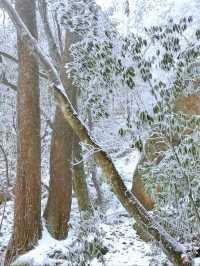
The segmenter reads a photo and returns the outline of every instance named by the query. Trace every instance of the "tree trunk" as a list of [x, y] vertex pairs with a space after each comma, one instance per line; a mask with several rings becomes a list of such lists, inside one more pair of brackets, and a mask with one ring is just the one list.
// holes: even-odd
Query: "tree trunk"
[[[187, 265], [184, 261], [185, 258], [188, 258], [186, 253], [187, 251], [185, 247], [178, 242], [166, 232], [164, 228], [158, 224], [141, 204], [138, 200], [134, 194], [128, 191], [122, 179], [114, 165], [112, 161], [105, 151], [103, 151], [99, 145], [95, 143], [95, 142], [84, 125], [79, 119], [68, 98], [64, 93], [62, 87], [57, 78], [58, 84], [54, 84], [52, 88], [55, 94], [57, 102], [59, 105], [63, 113], [66, 120], [80, 139], [89, 145], [92, 145], [95, 149], [99, 151], [94, 154], [95, 159], [97, 163], [102, 169], [109, 182], [111, 185], [112, 189], [118, 198], [121, 203], [131, 216], [133, 216], [137, 223], [140, 224], [143, 229], [159, 243], [164, 251], [168, 256], [171, 261], [177, 266], [182, 266], [191, 265], [190, 262]], [[48, 63], [43, 59], [44, 64]]]
[[[41, 208], [40, 204], [41, 198], [41, 175], [40, 132], [40, 120], [39, 97], [38, 63], [31, 50], [24, 35], [18, 34], [18, 46], [19, 68], [17, 103], [17, 167], [15, 193], [14, 225], [13, 232], [7, 251], [4, 265], [9, 265], [14, 259], [17, 256], [24, 253], [34, 247], [41, 235]], [[37, 32], [35, 8], [35, 1], [31, 0], [16, 0], [16, 9], [34, 37], [37, 38]]]
[[[59, 108], [57, 106], [54, 124], [54, 131], [52, 136], [50, 160], [50, 175], [49, 196], [44, 215], [48, 230], [55, 239], [66, 239], [68, 232], [68, 224], [70, 217], [72, 189], [72, 150], [74, 145], [74, 155], [79, 161], [80, 157], [79, 140], [74, 134], [70, 126], [68, 125]], [[84, 174], [83, 163], [82, 163], [74, 167], [74, 188], [76, 192], [80, 209], [84, 209], [89, 207], [89, 201], [86, 182]], [[68, 79], [65, 71], [65, 64], [71, 61], [71, 58], [69, 49], [73, 41], [73, 34], [69, 33], [66, 33], [65, 40], [65, 50], [61, 68], [61, 79], [65, 86], [68, 90], [68, 94], [71, 100], [76, 104], [76, 91], [73, 87], [71, 79]], [[84, 198], [82, 199], [80, 193], [84, 193]]]
[[44, 214], [46, 221], [46, 225], [48, 230], [54, 238], [59, 240], [67, 238], [68, 228], [68, 224], [70, 217], [71, 206], [72, 184], [72, 167], [71, 163], [72, 145], [72, 140], [73, 133], [67, 124], [60, 109], [57, 106], [54, 123], [54, 127], [51, 144], [50, 163], [50, 174], [49, 195], [47, 205]]
[[136, 169], [135, 173], [133, 177], [132, 188], [131, 190], [132, 192], [142, 204], [147, 210], [152, 210], [154, 208], [155, 202], [151, 196], [145, 191], [145, 186], [141, 176], [140, 175], [139, 171]]
[[[94, 157], [92, 156], [91, 156], [89, 161], [88, 162], [89, 173], [90, 173], [92, 181], [94, 185], [97, 195], [97, 197], [96, 202], [98, 206], [101, 206], [103, 202], [103, 198], [101, 190], [101, 185], [98, 179], [97, 178], [97, 170]], [[87, 110], [88, 124], [89, 131], [92, 132], [93, 128], [92, 118], [91, 111], [92, 110]]]
[[73, 161], [77, 162], [75, 161], [79, 162], [77, 164], [73, 166], [73, 183], [74, 191], [75, 191], [78, 202], [78, 205], [81, 212], [87, 212], [89, 216], [90, 213], [91, 215], [92, 209], [89, 194], [87, 186], [86, 177], [84, 169], [84, 162], [83, 164], [81, 153], [82, 153], [81, 148], [79, 144], [79, 139], [74, 133], [74, 140], [73, 145], [74, 143], [73, 150], [73, 156], [75, 160]]
[[21, 30], [23, 29], [23, 35], [27, 37], [30, 46], [37, 57], [39, 57], [44, 67], [49, 74], [49, 77], [52, 83], [50, 88], [54, 93], [56, 101], [68, 123], [81, 140], [99, 150], [94, 156], [97, 163], [102, 169], [105, 175], [108, 179], [111, 185], [113, 190], [121, 203], [124, 207], [136, 220], [143, 227], [145, 231], [149, 233], [163, 249], [175, 266], [191, 266], [191, 261], [187, 253], [187, 249], [168, 234], [163, 227], [158, 224], [140, 203], [134, 195], [129, 191], [127, 189], [122, 179], [112, 161], [105, 151], [103, 151], [99, 145], [95, 143], [94, 139], [90, 135], [87, 129], [78, 116], [70, 102], [68, 97], [65, 93], [64, 88], [65, 85], [62, 83], [56, 70], [40, 48], [35, 40], [27, 30], [17, 14], [7, 0], [0, 0], [16, 27]]
[[[50, 174], [49, 195], [47, 205], [44, 214], [46, 221], [46, 225], [48, 230], [55, 239], [61, 240], [66, 238], [68, 234], [68, 225], [70, 218], [72, 195], [72, 159], [73, 137], [73, 131], [67, 123], [59, 107], [57, 106], [54, 121], [53, 130], [51, 143], [50, 160]], [[66, 88], [70, 88], [68, 92], [71, 99], [73, 91], [70, 87], [71, 84], [69, 80], [67, 79], [65, 71], [65, 64], [69, 62], [68, 39], [66, 34], [64, 58], [62, 62], [61, 71], [61, 81], [65, 84]]]
[[[133, 174], [132, 193], [134, 194], [147, 210], [150, 210], [154, 208], [155, 202], [153, 198], [153, 195], [148, 194], [145, 190], [145, 185], [142, 179], [142, 177], [140, 171], [138, 170], [138, 166], [148, 161], [155, 162], [157, 165], [164, 158], [161, 154], [161, 152], [167, 149], [166, 140], [157, 132], [155, 132], [149, 137], [146, 143], [144, 148], [145, 150], [145, 157], [144, 154], [136, 169], [134, 175]], [[156, 183], [155, 186], [156, 188]]]

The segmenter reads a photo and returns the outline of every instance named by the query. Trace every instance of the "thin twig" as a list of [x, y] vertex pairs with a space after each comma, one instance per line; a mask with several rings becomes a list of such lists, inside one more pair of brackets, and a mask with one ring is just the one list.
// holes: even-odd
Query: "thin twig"
[[0, 224], [0, 232], [1, 234], [2, 224], [3, 226], [3, 221], [5, 217], [6, 204], [6, 200], [4, 203], [3, 210], [3, 212]]

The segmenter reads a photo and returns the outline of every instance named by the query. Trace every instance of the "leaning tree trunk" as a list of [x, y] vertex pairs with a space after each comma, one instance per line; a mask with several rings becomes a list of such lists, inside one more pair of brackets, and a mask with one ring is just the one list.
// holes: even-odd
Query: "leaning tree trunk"
[[[63, 92], [61, 83], [57, 80], [59, 84], [54, 84], [52, 88], [55, 93], [56, 99], [67, 121], [74, 131], [79, 137], [83, 141], [89, 145], [91, 145], [100, 152], [96, 152], [94, 156], [97, 163], [102, 169], [110, 184], [114, 192], [123, 206], [128, 211], [130, 215], [134, 217], [137, 223], [141, 225], [141, 228], [162, 246], [162, 248], [172, 262], [177, 266], [182, 266], [191, 265], [188, 257], [186, 248], [169, 235], [162, 226], [158, 224], [141, 204], [138, 200], [134, 195], [134, 194], [127, 190], [127, 188], [124, 183], [115, 166], [110, 158], [105, 151], [102, 150], [100, 146], [98, 146], [90, 135], [87, 129], [84, 125], [79, 119], [77, 115], [67, 97]], [[183, 260], [188, 259], [187, 263]], [[47, 63], [43, 60], [44, 64]]]
[[32, 36], [30, 32], [26, 28], [15, 11], [7, 0], [0, 0], [16, 27], [21, 30], [23, 29], [23, 35], [27, 37], [30, 46], [37, 57], [39, 57], [44, 67], [49, 74], [49, 77], [52, 83], [50, 89], [54, 94], [56, 98], [56, 101], [68, 123], [81, 140], [100, 151], [94, 154], [97, 164], [100, 166], [110, 182], [112, 188], [119, 200], [125, 208], [136, 220], [143, 227], [145, 231], [149, 233], [163, 249], [175, 266], [191, 266], [191, 260], [187, 254], [188, 250], [181, 244], [168, 234], [162, 226], [158, 224], [140, 203], [132, 193], [128, 191], [121, 177], [109, 156], [101, 148], [90, 135], [87, 129], [78, 117], [65, 92], [64, 87], [65, 86], [61, 81], [57, 72], [43, 52], [39, 47], [36, 40]]
[[[41, 234], [41, 208], [40, 204], [41, 198], [41, 176], [40, 169], [41, 165], [40, 142], [40, 121], [39, 96], [38, 63], [31, 50], [28, 44], [27, 39], [24, 35], [18, 34], [18, 46], [19, 68], [17, 103], [17, 168], [15, 192], [14, 226], [12, 236], [7, 251], [4, 265], [9, 265], [14, 259], [17, 256], [24, 253], [34, 247], [38, 240]], [[16, 0], [16, 9], [34, 37], [37, 38], [37, 33], [35, 7], [35, 1], [31, 0]]]

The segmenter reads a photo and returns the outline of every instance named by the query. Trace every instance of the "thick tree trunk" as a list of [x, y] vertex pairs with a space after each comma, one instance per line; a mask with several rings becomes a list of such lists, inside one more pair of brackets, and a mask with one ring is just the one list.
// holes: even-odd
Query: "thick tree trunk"
[[46, 225], [48, 230], [54, 238], [58, 239], [62, 239], [66, 238], [68, 230], [68, 224], [70, 217], [71, 204], [72, 186], [72, 167], [71, 163], [72, 141], [73, 132], [72, 131], [67, 124], [59, 108], [57, 108], [54, 123], [54, 127], [51, 144], [50, 163], [50, 174], [49, 195], [47, 205], [45, 211], [44, 216], [46, 220]]
[[159, 225], [151, 216], [132, 193], [128, 191], [122, 179], [109, 156], [97, 145], [80, 119], [79, 119], [64, 90], [64, 85], [60, 80], [58, 73], [44, 54], [37, 44], [35, 40], [27, 30], [17, 14], [7, 0], [0, 0], [6, 10], [18, 29], [23, 29], [23, 35], [27, 37], [30, 45], [37, 57], [39, 57], [49, 75], [50, 79], [53, 83], [50, 88], [54, 93], [58, 105], [61, 109], [66, 120], [71, 127], [81, 140], [92, 146], [100, 152], [95, 152], [95, 159], [97, 163], [102, 169], [109, 180], [113, 190], [122, 204], [126, 209], [136, 220], [157, 242], [161, 246], [175, 266], [190, 266], [191, 264], [189, 257], [188, 257], [186, 248], [169, 235], [162, 226]]
[[185, 256], [187, 258], [186, 249], [166, 232], [164, 228], [157, 223], [140, 203], [134, 194], [128, 191], [121, 177], [115, 167], [112, 161], [105, 151], [102, 150], [95, 142], [89, 134], [87, 129], [79, 119], [77, 115], [65, 94], [63, 94], [62, 85], [61, 84], [57, 85], [53, 85], [52, 89], [55, 93], [56, 99], [67, 121], [74, 131], [79, 137], [83, 141], [88, 144], [93, 146], [97, 150], [100, 152], [96, 152], [94, 156], [97, 163], [102, 169], [110, 184], [114, 192], [118, 198], [121, 203], [124, 207], [142, 228], [160, 244], [165, 252], [169, 258], [175, 265], [180, 266], [191, 265], [190, 263], [186, 264], [184, 261]]
[[[49, 196], [44, 215], [48, 230], [55, 239], [63, 239], [67, 237], [68, 231], [68, 224], [70, 217], [72, 190], [72, 175], [74, 175], [73, 179], [74, 187], [78, 201], [80, 210], [91, 209], [84, 172], [83, 163], [74, 166], [73, 173], [72, 172], [72, 149], [74, 149], [74, 155], [78, 161], [81, 157], [79, 145], [79, 139], [74, 134], [70, 126], [68, 125], [59, 108], [57, 108], [54, 123], [54, 131], [52, 137], [50, 160], [50, 175]], [[63, 83], [68, 90], [68, 94], [73, 103], [76, 104], [76, 90], [73, 86], [71, 80], [67, 78], [65, 71], [65, 64], [69, 62], [71, 59], [69, 48], [73, 42], [73, 35], [70, 33], [66, 33], [65, 42], [65, 47], [64, 56], [61, 68], [61, 78]]]
[[[66, 121], [59, 107], [57, 106], [54, 121], [53, 130], [51, 143], [50, 160], [50, 174], [49, 195], [47, 205], [44, 214], [46, 221], [46, 225], [48, 230], [55, 239], [61, 240], [66, 238], [68, 234], [68, 225], [70, 218], [72, 195], [72, 159], [73, 137], [73, 131]], [[70, 81], [66, 77], [65, 69], [65, 65], [69, 60], [69, 55], [68, 46], [69, 41], [66, 34], [66, 43], [64, 57], [62, 62], [62, 66], [60, 66], [61, 72], [61, 79], [63, 83], [68, 89], [71, 84]], [[74, 92], [71, 87], [68, 91], [70, 99]]]
[[[39, 97], [38, 61], [37, 60], [32, 53], [25, 36], [18, 34], [18, 45], [19, 69], [17, 103], [17, 171], [15, 193], [14, 227], [13, 232], [7, 251], [5, 261], [5, 265], [9, 265], [16, 256], [24, 253], [32, 248], [37, 242], [40, 236], [41, 230], [41, 209], [40, 205], [41, 197], [41, 178], [40, 169], [41, 165], [40, 150], [40, 120]], [[34, 37], [37, 37], [35, 6], [35, 1], [31, 0], [16, 0], [16, 9], [21, 16], [24, 22]]]

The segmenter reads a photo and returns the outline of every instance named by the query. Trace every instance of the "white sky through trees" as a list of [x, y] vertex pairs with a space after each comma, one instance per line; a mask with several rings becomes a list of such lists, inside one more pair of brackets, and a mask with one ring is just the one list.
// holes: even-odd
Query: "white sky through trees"
[[[110, 6], [112, 6], [114, 2], [112, 1], [114, 0], [96, 0], [97, 4], [98, 4], [104, 9], [105, 7], [105, 9], [109, 7]], [[116, 3], [120, 1], [124, 1], [122, 0], [115, 0], [116, 2]]]

